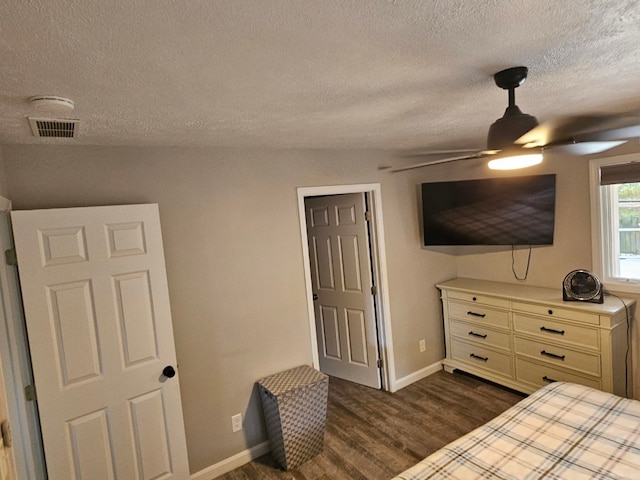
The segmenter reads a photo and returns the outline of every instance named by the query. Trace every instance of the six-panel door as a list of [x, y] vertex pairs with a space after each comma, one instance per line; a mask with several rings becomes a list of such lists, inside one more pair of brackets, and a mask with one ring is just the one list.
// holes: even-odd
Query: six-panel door
[[381, 385], [379, 369], [377, 363], [378, 351], [374, 302], [371, 289], [373, 284], [371, 267], [369, 239], [365, 214], [364, 193], [305, 198], [313, 294], [320, 368], [325, 373], [379, 389]]
[[159, 218], [157, 205], [124, 206], [18, 211], [12, 213], [12, 218], [24, 306], [36, 387], [47, 469], [50, 480], [113, 480], [189, 479], [189, 473], [178, 377], [168, 378], [161, 373], [167, 365], [177, 369]]

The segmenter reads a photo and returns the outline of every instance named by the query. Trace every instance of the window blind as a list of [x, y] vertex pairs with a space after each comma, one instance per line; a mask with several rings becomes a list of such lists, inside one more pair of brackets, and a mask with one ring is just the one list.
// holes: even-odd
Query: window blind
[[640, 162], [635, 161], [629, 163], [601, 166], [600, 169], [600, 185], [607, 185], [640, 182]]

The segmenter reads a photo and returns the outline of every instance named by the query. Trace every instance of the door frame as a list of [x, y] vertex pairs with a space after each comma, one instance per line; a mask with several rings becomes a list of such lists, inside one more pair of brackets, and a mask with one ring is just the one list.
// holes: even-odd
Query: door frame
[[370, 209], [373, 226], [370, 230], [372, 237], [370, 244], [372, 256], [374, 282], [378, 289], [377, 303], [375, 301], [376, 317], [376, 325], [378, 333], [378, 343], [382, 365], [381, 373], [382, 381], [382, 389], [391, 392], [397, 390], [396, 383], [390, 309], [388, 280], [385, 248], [381, 186], [379, 183], [360, 184], [302, 187], [297, 187], [299, 221], [305, 283], [311, 351], [313, 364], [315, 368], [319, 369], [319, 356], [318, 351], [312, 288], [305, 205], [305, 197], [359, 193], [369, 194]]
[[[0, 269], [0, 315], [2, 319], [0, 326], [5, 332], [0, 337], [0, 353], [5, 385], [13, 442], [12, 448], [15, 462], [17, 478], [25, 478], [41, 480], [47, 479], [36, 401], [26, 401], [24, 387], [33, 383], [28, 343], [16, 266], [8, 266], [2, 258]], [[0, 254], [4, 257], [4, 250], [14, 247], [9, 216], [11, 209], [11, 201], [0, 196]]]

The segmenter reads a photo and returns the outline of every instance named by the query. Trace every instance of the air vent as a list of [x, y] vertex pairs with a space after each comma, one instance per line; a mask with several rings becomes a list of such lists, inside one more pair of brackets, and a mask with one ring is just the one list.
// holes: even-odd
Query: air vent
[[35, 118], [29, 117], [29, 120], [33, 135], [37, 137], [46, 138], [76, 138], [79, 124], [79, 120], [69, 119], [36, 118]]

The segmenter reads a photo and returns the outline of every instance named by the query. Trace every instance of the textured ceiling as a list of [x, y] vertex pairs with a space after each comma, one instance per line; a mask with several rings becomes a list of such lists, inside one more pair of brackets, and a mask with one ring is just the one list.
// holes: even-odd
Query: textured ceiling
[[[181, 145], [210, 146], [407, 149], [484, 147], [488, 126], [504, 112], [508, 94], [494, 85], [492, 74], [508, 66], [529, 66], [529, 80], [515, 92], [520, 109], [543, 120], [566, 114], [640, 110], [640, 1], [623, 0], [165, 0], [3, 0], [0, 21], [0, 144]], [[79, 137], [71, 140], [33, 138], [26, 116], [42, 116], [30, 107], [27, 98], [39, 94], [64, 96], [75, 100], [76, 110], [65, 117], [80, 119]]]

